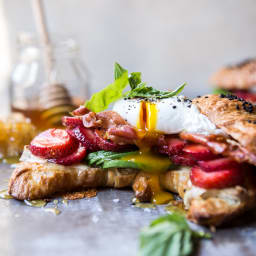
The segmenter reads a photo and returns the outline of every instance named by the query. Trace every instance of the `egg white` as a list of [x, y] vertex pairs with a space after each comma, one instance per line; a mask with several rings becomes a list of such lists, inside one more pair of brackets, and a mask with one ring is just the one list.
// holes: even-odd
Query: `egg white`
[[[155, 128], [156, 131], [166, 134], [176, 134], [185, 131], [190, 133], [207, 134], [218, 134], [223, 132], [215, 126], [206, 116], [200, 113], [196, 105], [192, 104], [186, 97], [182, 96], [175, 96], [170, 98], [164, 99], [155, 100], [154, 102], [146, 102], [146, 104], [155, 104], [157, 111], [157, 118]], [[122, 99], [114, 103], [113, 110], [120, 114], [127, 122], [133, 126], [137, 127], [140, 116], [140, 110], [141, 104], [139, 103], [143, 100], [137, 99]]]

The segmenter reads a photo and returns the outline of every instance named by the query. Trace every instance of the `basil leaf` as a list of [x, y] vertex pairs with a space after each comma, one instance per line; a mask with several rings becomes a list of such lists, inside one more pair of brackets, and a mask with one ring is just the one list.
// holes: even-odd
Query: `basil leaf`
[[88, 154], [86, 160], [87, 161], [89, 165], [95, 166], [103, 168], [132, 168], [136, 169], [141, 167], [137, 164], [133, 162], [124, 160], [119, 160], [123, 157], [130, 155], [136, 154], [138, 152], [136, 151], [119, 153], [115, 152], [107, 151], [96, 151], [98, 152], [93, 152]]
[[128, 71], [119, 65], [121, 64], [119, 64], [116, 62], [115, 61], [114, 68], [114, 79], [116, 80], [122, 76], [125, 72], [126, 72]]
[[183, 90], [186, 84], [186, 83], [183, 84], [175, 90], [171, 92], [157, 90], [152, 87], [150, 87], [146, 86], [146, 83], [140, 83], [140, 84], [136, 86], [137, 87], [133, 89], [125, 96], [128, 98], [141, 98], [160, 99], [169, 98], [177, 95]]
[[129, 82], [131, 89], [135, 89], [137, 86], [138, 85], [141, 83], [141, 73], [139, 72], [132, 72], [129, 77]]
[[[146, 86], [146, 83], [141, 82], [141, 72], [132, 72], [128, 77], [128, 71], [119, 64], [115, 62], [114, 67], [114, 77], [115, 81], [100, 91], [92, 95], [92, 96], [89, 100], [85, 102], [85, 107], [94, 112], [100, 112], [107, 109], [110, 104], [118, 100], [124, 96], [128, 98], [145, 98], [160, 99], [172, 97], [179, 94], [184, 88], [185, 84], [181, 85], [179, 88], [172, 92], [164, 91], [160, 91], [155, 89], [151, 87]], [[129, 82], [130, 88], [131, 86], [131, 91], [127, 92], [128, 93], [123, 94], [123, 92]]]
[[102, 167], [103, 168], [128, 168], [139, 169], [140, 167], [139, 165], [133, 162], [128, 161], [124, 160], [111, 160], [109, 161], [105, 161]]
[[[182, 216], [176, 213], [174, 213], [167, 215], [163, 216], [153, 221], [148, 227], [143, 229], [140, 234], [140, 239], [139, 256], [183, 256], [190, 255], [193, 251], [193, 244], [194, 240], [198, 237], [198, 232], [191, 230], [186, 221], [185, 217]], [[199, 232], [204, 235], [200, 237], [209, 238], [209, 235]]]
[[224, 89], [220, 88], [216, 88], [213, 90], [213, 94], [224, 94], [225, 95], [230, 94], [232, 93]]
[[126, 71], [121, 74], [118, 70], [118, 75], [119, 77], [111, 84], [97, 93], [93, 94], [91, 98], [85, 103], [85, 107], [89, 109], [94, 112], [100, 112], [108, 108], [109, 105], [113, 102], [123, 97], [123, 91], [124, 90], [128, 83], [128, 72]]

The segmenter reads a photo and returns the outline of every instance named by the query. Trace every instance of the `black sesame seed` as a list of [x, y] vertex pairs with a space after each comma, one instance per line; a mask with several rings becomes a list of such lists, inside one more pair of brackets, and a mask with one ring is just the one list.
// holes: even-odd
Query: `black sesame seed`
[[179, 102], [181, 102], [181, 100], [179, 99], [176, 100]]
[[200, 98], [202, 96], [198, 95], [197, 98]]
[[254, 121], [253, 124], [256, 124], [256, 121]]
[[191, 108], [191, 105], [188, 105], [188, 108]]
[[208, 96], [205, 96], [205, 98], [208, 98]]
[[239, 110], [240, 110], [240, 109], [239, 105], [236, 105], [236, 109]]
[[252, 123], [252, 121], [250, 120], [248, 120], [248, 123]]
[[177, 106], [173, 106], [173, 109], [177, 108], [175, 107]]

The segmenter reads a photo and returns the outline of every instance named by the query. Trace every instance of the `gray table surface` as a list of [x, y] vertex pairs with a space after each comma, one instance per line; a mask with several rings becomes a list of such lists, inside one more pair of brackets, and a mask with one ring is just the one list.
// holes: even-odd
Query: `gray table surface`
[[[140, 229], [149, 224], [149, 221], [165, 213], [164, 208], [160, 206], [156, 209], [145, 210], [140, 208], [136, 208], [131, 205], [132, 192], [125, 190], [112, 190], [110, 189], [99, 192], [97, 197], [86, 199], [71, 201], [66, 205], [59, 200], [58, 208], [62, 211], [60, 215], [55, 215], [40, 208], [30, 207], [21, 202], [14, 200], [8, 200], [0, 199], [0, 255], [15, 255], [52, 256], [59, 255], [64, 256], [68, 255], [77, 256], [83, 255], [90, 256], [116, 256], [114, 255], [130, 256], [137, 255], [138, 241], [138, 234]], [[207, 240], [201, 241], [195, 254], [200, 255], [215, 256], [244, 255], [248, 256], [252, 255], [256, 255], [256, 211], [247, 214], [239, 218], [230, 226], [217, 230], [212, 240]], [[12, 170], [6, 165], [0, 164], [0, 189], [4, 188], [8, 178]], [[54, 203], [48, 203], [47, 208], [53, 207]], [[202, 228], [193, 224], [191, 228]]]

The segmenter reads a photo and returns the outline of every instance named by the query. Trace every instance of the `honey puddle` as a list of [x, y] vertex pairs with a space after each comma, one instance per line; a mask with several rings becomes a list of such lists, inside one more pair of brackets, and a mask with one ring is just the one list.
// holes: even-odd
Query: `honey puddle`
[[68, 204], [68, 200], [64, 199], [63, 198], [62, 203], [65, 204], [67, 207]]
[[36, 207], [40, 208], [45, 206], [47, 204], [46, 201], [42, 200], [24, 200], [24, 203], [29, 206], [32, 207]]
[[168, 205], [165, 208], [166, 212], [171, 213], [176, 213], [180, 214], [184, 216], [186, 216], [186, 211], [184, 207], [184, 205], [182, 201], [178, 201], [172, 200], [174, 201], [170, 201]]
[[44, 211], [47, 212], [57, 215], [58, 215], [62, 212], [57, 208], [45, 208]]
[[149, 209], [156, 209], [156, 205], [150, 203], [146, 203], [136, 202], [134, 204], [135, 207], [144, 209], [148, 208]]
[[[24, 200], [24, 202], [27, 206], [31, 207], [42, 208], [46, 206], [47, 202], [44, 200]], [[51, 202], [57, 207], [51, 208], [46, 208], [42, 209], [46, 212], [49, 212], [56, 215], [58, 215], [62, 212], [57, 208], [58, 203], [59, 203], [58, 199], [55, 199]], [[10, 195], [8, 193], [8, 189], [5, 189], [0, 191], [0, 199], [15, 199]], [[68, 205], [68, 200], [64, 199], [61, 202], [66, 205]]]
[[14, 198], [10, 195], [9, 194], [7, 189], [3, 190], [1, 190], [0, 193], [0, 198], [3, 199], [12, 199]]
[[13, 157], [10, 157], [0, 158], [0, 163], [8, 164], [12, 165], [10, 164], [15, 164], [19, 162], [19, 157], [17, 156]]

